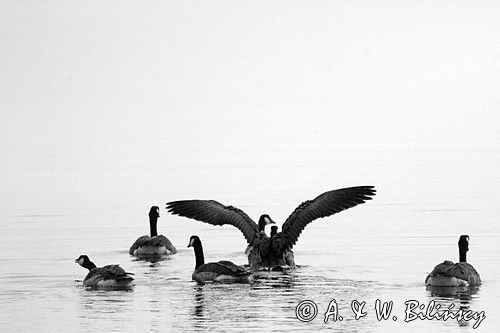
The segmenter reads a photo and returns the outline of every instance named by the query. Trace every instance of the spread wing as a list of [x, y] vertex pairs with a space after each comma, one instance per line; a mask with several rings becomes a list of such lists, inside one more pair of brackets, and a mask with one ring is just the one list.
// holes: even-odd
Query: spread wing
[[243, 234], [249, 245], [252, 244], [255, 238], [259, 234], [258, 226], [248, 215], [238, 208], [231, 206], [225, 206], [218, 202], [213, 200], [183, 200], [181, 201], [168, 202], [166, 207], [168, 211], [173, 214], [194, 219], [200, 221], [214, 225], [220, 226], [228, 224], [237, 227]]
[[371, 196], [375, 196], [375, 188], [372, 186], [359, 186], [334, 190], [326, 192], [320, 195], [313, 200], [306, 201], [299, 205], [287, 219], [282, 227], [282, 232], [286, 238], [287, 244], [290, 249], [293, 246], [306, 225], [316, 219], [329, 216], [339, 212], [353, 207], [372, 199]]

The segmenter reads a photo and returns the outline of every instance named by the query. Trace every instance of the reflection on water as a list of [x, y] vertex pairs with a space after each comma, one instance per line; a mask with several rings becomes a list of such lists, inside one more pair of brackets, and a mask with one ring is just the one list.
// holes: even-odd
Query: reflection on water
[[[427, 289], [429, 293], [429, 299], [433, 300], [442, 307], [436, 312], [443, 313], [448, 310], [455, 312], [460, 310], [464, 312], [471, 311], [475, 311], [471, 308], [473, 305], [474, 297], [480, 290], [480, 286], [456, 287], [442, 287], [428, 286]], [[456, 320], [457, 324], [462, 327], [470, 325], [471, 321], [460, 319], [461, 320]], [[475, 323], [475, 320], [471, 322]]]
[[203, 290], [203, 286], [194, 286], [193, 291], [194, 296], [193, 299], [193, 324], [196, 329], [203, 330], [204, 326], [205, 316], [205, 302]]
[[470, 300], [471, 296], [477, 294], [480, 289], [480, 286], [456, 287], [444, 287], [428, 286], [426, 287], [429, 292], [429, 296], [434, 297], [440, 297], [453, 299], [466, 300]]
[[77, 291], [81, 308], [80, 315], [81, 318], [91, 318], [101, 313], [112, 313], [125, 312], [130, 310], [131, 300], [133, 297], [133, 289], [125, 290], [98, 290], [86, 287], [77, 287]]
[[[302, 330], [308, 327], [314, 327], [321, 328], [324, 324], [320, 314], [315, 322], [308, 323], [306, 327], [295, 316], [295, 308], [300, 301], [306, 299], [313, 299], [317, 301], [319, 306], [327, 307], [331, 297], [337, 297], [340, 304], [340, 311], [346, 312], [350, 304], [350, 299], [363, 299], [372, 297], [376, 287], [374, 283], [350, 280], [337, 280], [308, 274], [301, 269], [287, 273], [277, 272], [258, 272], [254, 285], [240, 284], [231, 284], [227, 285], [210, 283], [199, 285], [193, 282], [189, 282], [190, 302], [189, 320], [179, 320], [174, 323], [173, 330], [231, 330], [237, 322], [240, 331], [265, 331], [271, 329], [280, 332], [295, 330]], [[374, 324], [373, 320], [369, 319], [355, 326], [362, 327]]]

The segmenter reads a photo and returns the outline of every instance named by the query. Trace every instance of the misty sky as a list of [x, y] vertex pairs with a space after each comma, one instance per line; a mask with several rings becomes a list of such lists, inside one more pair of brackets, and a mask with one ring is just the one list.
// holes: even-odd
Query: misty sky
[[[500, 3], [494, 1], [121, 1], [1, 1], [0, 6], [0, 96], [1, 212], [28, 209], [33, 213], [63, 205], [73, 207], [135, 203], [141, 207], [152, 201], [161, 203], [178, 198], [217, 196], [229, 200], [240, 188], [259, 187], [265, 193], [296, 189], [314, 193], [334, 187], [387, 184], [400, 181], [425, 188], [404, 191], [461, 189], [487, 195], [499, 187], [500, 99]], [[402, 193], [387, 194], [388, 202], [401, 199]], [[258, 203], [269, 199], [264, 195], [251, 199]]]

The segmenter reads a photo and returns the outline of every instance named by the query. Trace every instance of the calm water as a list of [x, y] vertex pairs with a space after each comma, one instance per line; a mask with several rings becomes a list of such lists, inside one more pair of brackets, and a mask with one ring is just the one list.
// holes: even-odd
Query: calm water
[[[439, 332], [472, 331], [475, 320], [466, 323], [416, 320], [409, 323], [403, 321], [406, 300], [415, 300], [426, 304], [434, 299], [444, 306], [454, 303], [456, 308], [485, 311], [486, 317], [478, 329], [491, 332], [500, 322], [496, 314], [500, 293], [500, 280], [498, 273], [500, 230], [493, 222], [496, 211], [483, 205], [478, 198], [474, 209], [465, 209], [459, 200], [445, 209], [423, 209], [417, 205], [384, 203], [384, 188], [379, 186], [377, 198], [366, 204], [309, 225], [301, 236], [295, 250], [296, 262], [302, 266], [294, 271], [283, 273], [274, 272], [261, 274], [254, 285], [197, 285], [190, 280], [194, 264], [194, 252], [186, 247], [190, 235], [199, 234], [204, 245], [206, 260], [228, 259], [238, 263], [246, 263], [244, 238], [232, 227], [219, 228], [166, 214], [163, 202], [153, 203], [161, 206], [163, 213], [159, 221], [159, 230], [170, 238], [179, 250], [178, 254], [158, 263], [139, 261], [129, 256], [127, 250], [133, 241], [148, 230], [147, 209], [105, 207], [78, 211], [54, 210], [52, 214], [36, 215], [3, 213], [2, 224], [0, 295], [1, 312], [0, 331], [59, 331], [66, 330], [87, 332], [178, 331], [292, 331], [334, 329], [357, 332], [430, 330]], [[469, 260], [481, 274], [484, 284], [476, 290], [428, 291], [423, 284], [424, 278], [434, 265], [446, 258], [456, 260], [458, 235], [468, 233], [471, 238]], [[88, 254], [98, 266], [118, 263], [128, 271], [135, 273], [136, 285], [132, 291], [101, 291], [89, 290], [81, 286], [86, 271], [73, 262], [79, 254]], [[312, 300], [318, 305], [318, 316], [310, 322], [300, 322], [295, 315], [296, 304], [304, 300]], [[266, 206], [271, 216], [285, 216], [299, 203], [284, 195], [281, 201]], [[398, 320], [376, 320], [374, 307], [376, 299], [394, 302], [392, 315]], [[323, 323], [323, 316], [329, 304], [334, 298], [343, 321]], [[367, 316], [356, 321], [350, 306], [352, 300], [365, 301]], [[244, 196], [258, 202], [258, 192], [247, 191]], [[240, 206], [248, 212], [259, 211], [259, 206]]]

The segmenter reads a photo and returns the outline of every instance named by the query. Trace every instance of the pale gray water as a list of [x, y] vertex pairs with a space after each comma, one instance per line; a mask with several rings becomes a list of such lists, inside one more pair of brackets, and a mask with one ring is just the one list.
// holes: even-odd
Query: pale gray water
[[[404, 301], [413, 299], [423, 303], [436, 300], [447, 306], [453, 302], [457, 307], [485, 312], [487, 317], [478, 328], [483, 331], [490, 331], [498, 325], [497, 303], [500, 299], [498, 272], [500, 229], [493, 221], [497, 214], [496, 207], [485, 207], [479, 198], [469, 204], [467, 209], [455, 203], [468, 200], [459, 194], [447, 207], [421, 207], [417, 204], [392, 204], [384, 199], [386, 188], [378, 186], [378, 196], [368, 203], [335, 216], [312, 223], [301, 236], [295, 249], [296, 261], [301, 267], [295, 271], [262, 273], [254, 285], [212, 285], [198, 286], [190, 280], [194, 264], [194, 252], [186, 247], [190, 234], [199, 234], [204, 245], [206, 260], [228, 259], [238, 263], [245, 263], [244, 240], [240, 232], [231, 227], [219, 228], [167, 214], [162, 201], [151, 203], [160, 205], [163, 213], [159, 221], [159, 231], [167, 235], [178, 248], [178, 254], [158, 263], [139, 261], [129, 256], [126, 250], [136, 238], [148, 230], [147, 218], [148, 206], [141, 209], [107, 207], [70, 211], [62, 208], [47, 214], [14, 214], [4, 211], [0, 228], [2, 236], [0, 290], [1, 316], [0, 331], [56, 331], [65, 330], [86, 332], [179, 331], [295, 331], [336, 328], [340, 331], [365, 332], [375, 331], [428, 330], [444, 332], [471, 330], [475, 321], [460, 324], [453, 320], [404, 322]], [[426, 275], [438, 262], [447, 259], [456, 260], [458, 235], [466, 232], [471, 238], [469, 260], [481, 274], [484, 284], [476, 290], [453, 291], [451, 295], [435, 295], [422, 284]], [[83, 288], [80, 283], [87, 272], [72, 261], [80, 254], [88, 254], [97, 265], [118, 263], [128, 271], [135, 273], [136, 285], [132, 291], [96, 291]], [[319, 315], [309, 323], [298, 322], [294, 308], [302, 300], [312, 300], [318, 305]], [[263, 204], [271, 216], [287, 215], [298, 204], [284, 194], [279, 203]], [[374, 316], [375, 299], [394, 302], [393, 314], [399, 319], [379, 322]], [[331, 299], [336, 299], [343, 321], [324, 323], [323, 316]], [[356, 321], [350, 308], [351, 300], [366, 301], [367, 316]], [[235, 202], [255, 195], [254, 201], [259, 201], [259, 192], [247, 190], [242, 197], [235, 194]], [[260, 211], [260, 207], [243, 205], [239, 207], [249, 212]], [[171, 196], [164, 201], [181, 198]]]

